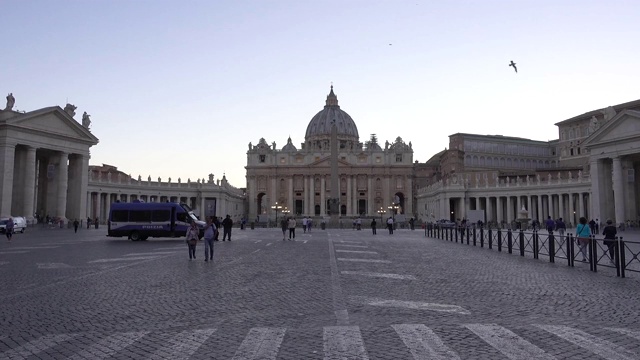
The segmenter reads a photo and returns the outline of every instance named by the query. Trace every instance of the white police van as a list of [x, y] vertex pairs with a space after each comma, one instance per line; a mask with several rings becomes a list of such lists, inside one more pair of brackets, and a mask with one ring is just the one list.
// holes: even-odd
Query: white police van
[[[27, 226], [26, 219], [23, 217], [11, 217], [14, 223], [14, 233], [18, 232], [23, 233], [25, 232]], [[1, 219], [0, 220], [0, 233], [6, 233], [6, 225], [8, 222], [9, 218], [3, 218]]]

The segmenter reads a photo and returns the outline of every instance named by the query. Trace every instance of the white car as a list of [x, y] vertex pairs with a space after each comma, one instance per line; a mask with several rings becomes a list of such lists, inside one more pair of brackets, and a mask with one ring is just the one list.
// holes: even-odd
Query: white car
[[[27, 226], [25, 217], [10, 217], [13, 219], [14, 225], [14, 233], [19, 232], [24, 233]], [[6, 231], [6, 225], [9, 219], [10, 218], [4, 218], [0, 219], [0, 233], [5, 233]]]

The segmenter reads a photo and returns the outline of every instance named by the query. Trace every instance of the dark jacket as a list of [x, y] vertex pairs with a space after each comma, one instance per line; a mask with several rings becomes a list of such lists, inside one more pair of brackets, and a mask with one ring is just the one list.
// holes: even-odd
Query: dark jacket
[[227, 217], [222, 221], [222, 225], [224, 229], [231, 229], [233, 225], [233, 220], [232, 222], [231, 218]]

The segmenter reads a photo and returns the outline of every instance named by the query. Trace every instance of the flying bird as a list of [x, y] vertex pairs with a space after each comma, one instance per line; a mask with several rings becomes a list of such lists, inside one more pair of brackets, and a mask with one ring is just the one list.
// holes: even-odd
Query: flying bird
[[511, 66], [512, 66], [517, 74], [517, 70], [516, 63], [515, 63], [511, 60], [510, 64], [508, 65]]

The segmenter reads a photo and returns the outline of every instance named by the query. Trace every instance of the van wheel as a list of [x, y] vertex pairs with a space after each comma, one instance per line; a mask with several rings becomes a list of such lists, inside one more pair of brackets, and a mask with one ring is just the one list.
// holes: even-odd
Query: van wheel
[[24, 227], [21, 231], [22, 235], [25, 231], [25, 228]]
[[134, 231], [130, 233], [129, 238], [133, 241], [139, 241], [141, 239], [140, 235], [138, 231]]

